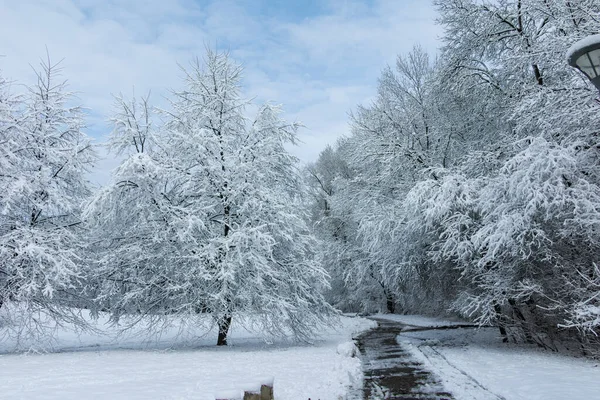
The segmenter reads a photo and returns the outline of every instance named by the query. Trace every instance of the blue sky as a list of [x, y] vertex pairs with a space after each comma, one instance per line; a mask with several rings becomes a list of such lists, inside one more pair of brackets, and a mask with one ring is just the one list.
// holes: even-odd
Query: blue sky
[[[111, 112], [112, 94], [146, 93], [151, 89], [154, 102], [160, 104], [170, 88], [180, 88], [180, 73], [177, 64], [184, 65], [195, 56], [202, 56], [205, 46], [228, 50], [233, 58], [244, 65], [244, 93], [258, 102], [269, 101], [283, 105], [286, 119], [300, 121], [307, 127], [299, 133], [302, 144], [291, 151], [303, 161], [313, 161], [328, 143], [333, 144], [338, 137], [349, 133], [347, 113], [358, 104], [369, 102], [376, 92], [377, 79], [383, 67], [394, 62], [397, 55], [407, 53], [415, 43], [434, 53], [439, 44], [440, 28], [435, 25], [435, 9], [428, 0], [86, 0], [0, 0], [0, 55], [0, 69], [5, 77], [24, 83], [32, 82], [34, 76], [29, 65], [35, 65], [48, 48], [53, 59], [63, 59], [64, 76], [69, 82], [69, 88], [78, 93], [83, 105], [89, 108], [88, 133], [101, 143], [111, 128], [105, 121]], [[106, 154], [92, 177], [95, 182], [105, 182], [118, 161]]]

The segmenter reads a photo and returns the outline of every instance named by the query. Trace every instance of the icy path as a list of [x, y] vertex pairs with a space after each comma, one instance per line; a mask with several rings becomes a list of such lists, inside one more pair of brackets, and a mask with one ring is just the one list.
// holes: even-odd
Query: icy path
[[357, 337], [357, 345], [360, 351], [360, 357], [363, 363], [364, 381], [364, 389], [353, 393], [353, 397], [360, 400], [379, 399], [415, 400], [420, 399], [435, 400], [452, 399], [451, 395], [445, 391], [432, 374], [428, 371], [405, 350], [397, 342], [396, 338], [402, 329], [404, 325], [393, 321], [374, 318], [379, 326]]

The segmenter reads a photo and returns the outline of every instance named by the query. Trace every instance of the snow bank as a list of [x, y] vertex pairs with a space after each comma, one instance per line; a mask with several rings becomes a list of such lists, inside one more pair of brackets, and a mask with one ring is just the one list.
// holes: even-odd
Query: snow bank
[[350, 342], [345, 342], [338, 345], [337, 348], [337, 354], [341, 355], [345, 357], [356, 357], [359, 353], [359, 351], [357, 347], [353, 341], [348, 341]]
[[597, 363], [590, 360], [571, 357], [527, 347], [502, 343], [496, 328], [460, 328], [449, 330], [434, 330], [402, 333], [397, 339], [402, 346], [410, 351], [412, 355], [438, 376], [445, 387], [455, 395], [457, 399], [476, 400], [498, 399], [515, 400], [544, 400], [589, 399], [597, 398], [600, 391], [600, 369]]

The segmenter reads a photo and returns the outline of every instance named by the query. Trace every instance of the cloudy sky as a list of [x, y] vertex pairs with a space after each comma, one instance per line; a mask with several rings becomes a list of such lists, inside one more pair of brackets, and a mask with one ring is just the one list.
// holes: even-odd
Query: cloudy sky
[[[63, 59], [63, 72], [71, 90], [78, 92], [81, 103], [89, 109], [88, 133], [101, 143], [110, 129], [106, 119], [111, 114], [112, 93], [144, 94], [151, 90], [154, 103], [160, 103], [170, 88], [179, 88], [181, 75], [177, 64], [186, 65], [194, 56], [202, 56], [205, 46], [228, 50], [234, 59], [244, 65], [244, 93], [258, 102], [269, 101], [284, 105], [286, 119], [300, 121], [307, 127], [300, 132], [301, 145], [292, 150], [302, 161], [313, 161], [325, 145], [348, 133], [347, 113], [360, 103], [367, 103], [375, 94], [377, 79], [382, 68], [394, 62], [396, 55], [406, 53], [417, 43], [432, 53], [436, 50], [441, 31], [435, 24], [435, 11], [430, 0], [55, 0], [0, 0], [0, 69], [5, 77], [24, 83], [33, 82], [34, 75], [29, 65], [37, 65], [48, 49], [53, 60]], [[99, 165], [92, 179], [97, 183], [103, 183], [117, 162], [109, 155]]]

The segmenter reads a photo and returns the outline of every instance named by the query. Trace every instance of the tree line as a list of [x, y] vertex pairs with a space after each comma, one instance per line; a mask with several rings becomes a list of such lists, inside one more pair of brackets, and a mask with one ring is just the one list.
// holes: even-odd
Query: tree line
[[327, 300], [344, 310], [460, 315], [484, 325], [498, 326], [505, 341], [522, 341], [557, 350], [567, 347], [589, 354], [597, 348], [600, 318], [598, 257], [600, 253], [599, 118], [598, 93], [583, 75], [567, 66], [565, 53], [573, 43], [600, 30], [600, 3], [596, 0], [569, 1], [561, 0], [442, 0], [435, 2], [444, 32], [439, 56], [433, 59], [418, 46], [381, 72], [374, 101], [357, 107], [350, 117], [351, 134], [324, 150], [317, 161], [307, 168], [305, 176], [312, 197], [310, 215], [322, 247], [324, 264], [332, 278]]
[[110, 321], [124, 329], [142, 324], [148, 331], [159, 331], [177, 318], [190, 325], [218, 328], [217, 345], [225, 345], [233, 317], [267, 335], [289, 335], [308, 341], [317, 327], [330, 322], [337, 313], [324, 299], [321, 289], [328, 286], [327, 276], [318, 259], [316, 242], [301, 211], [304, 191], [296, 160], [284, 147], [295, 142], [298, 124], [285, 122], [278, 106], [262, 104], [251, 120], [245, 110], [251, 103], [240, 95], [242, 69], [224, 53], [208, 50], [206, 56], [184, 69], [183, 89], [173, 92], [168, 109], [152, 108], [148, 98], [130, 99], [117, 96], [108, 147], [124, 159], [114, 172], [111, 181], [99, 190], [91, 191], [86, 175], [97, 158], [85, 133], [81, 108], [69, 106], [73, 99], [59, 75], [60, 66], [44, 61], [36, 83], [23, 95], [13, 95], [11, 82], [0, 81], [0, 327], [6, 334], [44, 336], [50, 326], [66, 324], [89, 328], [89, 316], [97, 319], [101, 312], [110, 316]]
[[566, 65], [565, 52], [573, 42], [600, 31], [600, 0], [441, 0], [435, 2], [444, 31], [442, 49], [434, 60], [419, 45], [381, 72], [374, 101], [357, 107], [350, 116], [351, 133], [322, 152], [317, 161], [302, 169], [285, 147], [297, 141], [298, 124], [285, 122], [277, 105], [254, 105], [241, 94], [242, 69], [224, 53], [211, 51], [184, 70], [183, 89], [174, 90], [165, 109], [153, 107], [149, 98], [116, 98], [108, 147], [124, 158], [107, 185], [92, 191], [85, 176], [98, 159], [86, 135], [82, 111], [60, 77], [60, 65], [44, 62], [34, 85], [17, 95], [11, 82], [0, 80], [0, 329], [8, 334], [36, 336], [59, 323], [86, 327], [87, 313], [96, 318], [105, 312], [113, 323], [125, 328], [142, 324], [152, 331], [166, 327], [174, 317], [194, 326], [208, 322], [218, 329], [218, 344], [224, 345], [233, 319], [271, 335], [289, 335], [308, 340], [320, 324], [331, 322], [338, 311], [416, 313], [435, 315], [457, 314], [483, 325], [496, 325], [505, 341], [527, 342], [555, 350], [574, 349], [596, 355], [600, 325], [600, 272], [596, 260], [600, 247], [599, 94], [581, 74]]

